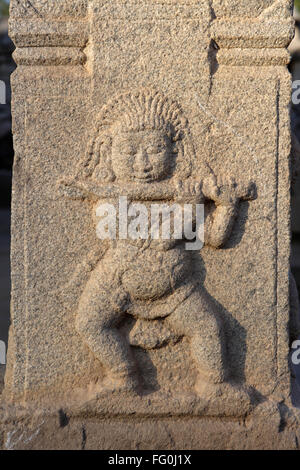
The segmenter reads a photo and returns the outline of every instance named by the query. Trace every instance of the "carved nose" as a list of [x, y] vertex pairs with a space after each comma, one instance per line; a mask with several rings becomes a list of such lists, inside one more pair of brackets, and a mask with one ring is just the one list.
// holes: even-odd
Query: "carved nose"
[[134, 163], [134, 170], [138, 171], [142, 172], [141, 171], [146, 173], [152, 169], [147, 152], [146, 151], [142, 149], [137, 152], [136, 157]]

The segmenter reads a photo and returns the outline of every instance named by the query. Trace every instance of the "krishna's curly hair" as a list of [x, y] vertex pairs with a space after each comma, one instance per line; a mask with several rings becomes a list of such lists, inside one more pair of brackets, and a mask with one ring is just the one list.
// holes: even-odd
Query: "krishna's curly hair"
[[177, 102], [169, 99], [159, 92], [151, 89], [142, 89], [126, 92], [112, 99], [102, 109], [97, 117], [95, 126], [84, 160], [80, 165], [78, 177], [95, 177], [99, 180], [109, 182], [115, 179], [111, 163], [111, 151], [114, 129], [117, 125], [126, 131], [157, 130], [163, 131], [174, 145], [174, 157], [176, 157], [176, 167], [175, 174], [180, 174], [181, 177], [187, 177], [191, 175], [192, 164], [195, 154], [190, 133], [188, 122]]

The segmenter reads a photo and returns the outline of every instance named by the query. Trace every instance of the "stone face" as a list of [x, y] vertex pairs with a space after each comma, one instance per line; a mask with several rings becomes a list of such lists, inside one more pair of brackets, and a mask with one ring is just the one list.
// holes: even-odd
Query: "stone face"
[[[14, 55], [18, 66], [13, 78], [13, 111], [16, 158], [14, 167], [12, 269], [12, 319], [3, 399], [7, 408], [6, 449], [11, 445], [12, 431], [9, 416], [16, 406], [21, 420], [16, 446], [37, 448], [58, 447], [58, 439], [65, 439], [65, 448], [78, 448], [88, 443], [89, 448], [159, 448], [187, 448], [192, 428], [183, 425], [181, 437], [174, 432], [183, 415], [198, 429], [210, 429], [205, 441], [197, 430], [191, 446], [195, 448], [257, 448], [276, 447], [295, 448], [296, 425], [291, 417], [282, 436], [277, 436], [286, 408], [291, 416], [297, 415], [290, 402], [289, 339], [290, 314], [297, 315], [298, 304], [290, 311], [289, 248], [290, 200], [290, 143], [289, 120], [290, 78], [286, 68], [288, 57], [285, 49], [294, 34], [289, 1], [233, 2], [161, 1], [74, 1], [54, 2], [34, 1], [34, 8], [12, 1], [10, 33], [17, 47]], [[204, 247], [187, 251], [188, 240], [132, 239], [125, 236], [110, 240], [99, 240], [104, 204], [110, 204], [121, 220], [119, 196], [129, 200], [128, 212], [138, 203], [146, 210], [157, 203], [170, 205], [201, 204], [205, 207]], [[68, 418], [60, 438], [56, 438], [57, 428], [55, 417], [61, 407]], [[264, 416], [268, 415], [274, 439], [262, 442]], [[138, 421], [139, 443], [132, 430], [136, 423], [127, 417], [134, 415]], [[33, 407], [38, 410], [35, 420], [24, 418]], [[103, 434], [96, 421], [105, 419], [107, 433]], [[234, 420], [248, 416], [246, 427]], [[81, 430], [95, 437], [86, 442]], [[169, 430], [162, 417], [171, 417]], [[128, 420], [119, 428], [119, 416]], [[54, 436], [46, 445], [44, 436]], [[228, 447], [227, 431], [232, 437]], [[143, 436], [152, 436], [148, 444]]]

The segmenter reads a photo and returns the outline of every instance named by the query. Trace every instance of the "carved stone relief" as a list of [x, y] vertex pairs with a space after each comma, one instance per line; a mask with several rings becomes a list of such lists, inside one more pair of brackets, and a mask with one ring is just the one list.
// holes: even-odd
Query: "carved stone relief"
[[[106, 378], [99, 386], [99, 392], [107, 390], [140, 390], [138, 368], [132, 356], [130, 344], [148, 349], [156, 348], [185, 336], [189, 339], [192, 358], [199, 370], [194, 389], [202, 396], [220, 393], [220, 389], [230, 393], [230, 366], [226, 358], [226, 342], [223, 331], [221, 314], [202, 284], [194, 274], [192, 252], [185, 249], [185, 240], [152, 239], [149, 235], [146, 239], [127, 240], [119, 239], [110, 241], [104, 257], [98, 261], [86, 284], [79, 303], [75, 326], [81, 338], [106, 369]], [[128, 198], [130, 204], [139, 202], [144, 204], [166, 201], [172, 204], [205, 204], [206, 209], [205, 232], [205, 243], [215, 249], [222, 247], [230, 235], [241, 201], [254, 199], [256, 187], [250, 182], [236, 182], [233, 177], [216, 176], [206, 162], [201, 162], [202, 171], [196, 168], [196, 158], [188, 122], [181, 108], [176, 102], [151, 89], [142, 89], [135, 92], [125, 93], [110, 101], [102, 110], [97, 118], [94, 132], [85, 159], [81, 162], [76, 176], [63, 182], [62, 187], [69, 197], [94, 201], [93, 208], [98, 207], [100, 200], [113, 202], [117, 209], [119, 195]], [[128, 338], [118, 330], [128, 314], [136, 320]]]

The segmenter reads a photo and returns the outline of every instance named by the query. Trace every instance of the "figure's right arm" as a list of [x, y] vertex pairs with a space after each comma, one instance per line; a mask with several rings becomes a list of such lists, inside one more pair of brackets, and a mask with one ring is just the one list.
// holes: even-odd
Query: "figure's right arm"
[[60, 182], [59, 189], [66, 197], [73, 199], [86, 199], [88, 198], [93, 200], [117, 198], [120, 196], [126, 196], [132, 200], [139, 201], [172, 200], [176, 191], [168, 182], [160, 182], [141, 184], [143, 183], [118, 183], [112, 182], [100, 184], [90, 179], [86, 179], [74, 180], [65, 180]]
[[59, 183], [59, 187], [60, 191], [67, 197], [71, 199], [95, 199], [93, 200], [101, 199], [105, 199], [112, 196], [111, 184], [100, 185], [90, 180], [84, 179], [79, 180], [73, 179], [65, 179]]

